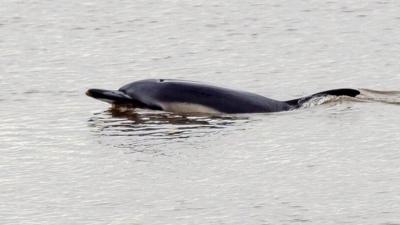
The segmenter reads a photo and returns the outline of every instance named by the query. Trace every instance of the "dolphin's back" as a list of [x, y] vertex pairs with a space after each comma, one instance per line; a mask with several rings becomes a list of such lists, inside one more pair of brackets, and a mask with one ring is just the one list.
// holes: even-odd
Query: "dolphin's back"
[[188, 106], [208, 108], [215, 111], [223, 113], [243, 113], [266, 112], [273, 112], [289, 110], [291, 106], [287, 103], [271, 99], [255, 94], [248, 92], [233, 90], [195, 82], [176, 80], [151, 79], [134, 82], [126, 85], [118, 90], [145, 104], [150, 108], [157, 108], [168, 111], [168, 107], [175, 106]]

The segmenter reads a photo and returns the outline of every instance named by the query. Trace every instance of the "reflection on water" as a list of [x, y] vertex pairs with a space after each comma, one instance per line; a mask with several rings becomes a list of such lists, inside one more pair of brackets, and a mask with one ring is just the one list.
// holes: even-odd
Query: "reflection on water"
[[[89, 126], [94, 128], [93, 132], [98, 135], [104, 144], [109, 143], [115, 147], [129, 148], [136, 152], [141, 150], [148, 145], [153, 146], [159, 144], [163, 144], [171, 142], [180, 142], [180, 140], [214, 134], [220, 130], [239, 124], [247, 123], [249, 121], [247, 117], [243, 116], [219, 115], [208, 116], [204, 115], [180, 115], [166, 112], [146, 110], [126, 111], [121, 111], [112, 108], [102, 112], [96, 113], [89, 120]], [[237, 126], [234, 130], [238, 130]], [[130, 137], [128, 140], [126, 137]]]

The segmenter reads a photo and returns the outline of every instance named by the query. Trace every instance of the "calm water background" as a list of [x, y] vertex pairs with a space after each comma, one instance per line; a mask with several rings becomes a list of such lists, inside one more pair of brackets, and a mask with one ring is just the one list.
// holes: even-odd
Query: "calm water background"
[[35, 0], [1, 0], [0, 8], [0, 224], [270, 224], [400, 224], [400, 106], [396, 104], [342, 100], [293, 112], [227, 117], [183, 117], [172, 114], [142, 111], [130, 116], [108, 111], [108, 105], [84, 96], [85, 89], [93, 87], [114, 89], [130, 81], [147, 78], [175, 78], [202, 81], [224, 86], [256, 92], [275, 99], [289, 99], [329, 89], [345, 87], [385, 90], [400, 90], [400, 1], [257, 1], [199, 1], [61, 0], [57, 1]]

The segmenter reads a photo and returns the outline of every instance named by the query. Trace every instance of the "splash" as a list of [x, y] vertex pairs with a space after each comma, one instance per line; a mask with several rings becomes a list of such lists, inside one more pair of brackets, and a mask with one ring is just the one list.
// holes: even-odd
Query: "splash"
[[301, 108], [303, 109], [315, 107], [316, 106], [329, 104], [330, 105], [335, 105], [347, 100], [348, 99], [351, 97], [343, 96], [336, 96], [328, 95], [326, 96], [321, 96], [312, 98], [306, 102], [302, 104]]

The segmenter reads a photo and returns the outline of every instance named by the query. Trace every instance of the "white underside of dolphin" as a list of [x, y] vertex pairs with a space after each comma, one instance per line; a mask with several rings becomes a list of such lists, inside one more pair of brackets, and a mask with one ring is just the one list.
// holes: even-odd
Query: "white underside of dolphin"
[[169, 102], [171, 103], [165, 102], [167, 103], [162, 103], [161, 106], [163, 111], [171, 112], [180, 114], [183, 113], [195, 113], [214, 114], [221, 114], [223, 113], [219, 111], [210, 107], [198, 104], [193, 103], [179, 102]]

